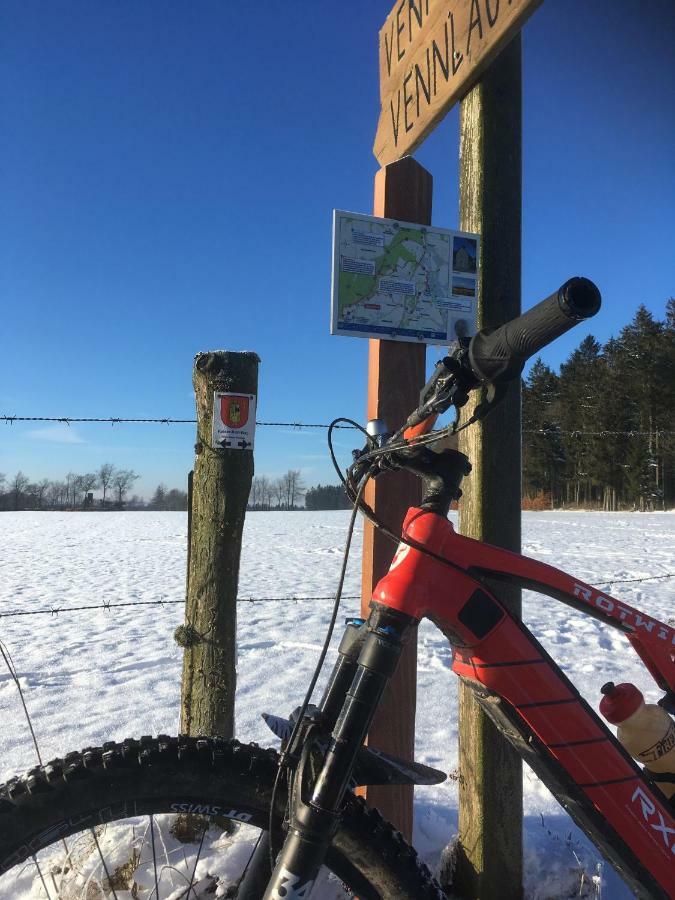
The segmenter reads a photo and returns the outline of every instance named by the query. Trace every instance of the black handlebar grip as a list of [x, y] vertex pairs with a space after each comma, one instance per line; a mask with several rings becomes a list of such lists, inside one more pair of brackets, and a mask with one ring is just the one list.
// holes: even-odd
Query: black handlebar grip
[[504, 382], [519, 376], [528, 358], [581, 321], [595, 315], [601, 307], [601, 295], [595, 284], [584, 277], [574, 277], [563, 284], [559, 290], [522, 315], [495, 329], [482, 331], [473, 337], [469, 346], [469, 363], [476, 378], [488, 382]]

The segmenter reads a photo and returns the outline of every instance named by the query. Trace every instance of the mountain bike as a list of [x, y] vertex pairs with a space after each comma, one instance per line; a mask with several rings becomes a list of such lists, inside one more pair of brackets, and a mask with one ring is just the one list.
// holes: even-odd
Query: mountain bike
[[[354, 505], [349, 535], [360, 510], [400, 543], [388, 573], [376, 586], [367, 619], [349, 618], [323, 695], [315, 706], [310, 702], [337, 618], [349, 542], [326, 641], [303, 703], [288, 719], [269, 714], [264, 718], [281, 741], [281, 752], [212, 737], [140, 737], [68, 754], [0, 786], [0, 872], [12, 873], [33, 860], [46, 897], [160, 896], [160, 885], [171, 860], [157, 864], [158, 815], [170, 813], [186, 819], [259, 829], [258, 840], [225, 894], [238, 900], [327, 897], [344, 890], [362, 898], [442, 898], [444, 892], [399, 833], [353, 792], [361, 784], [440, 784], [445, 773], [365, 747], [363, 742], [387, 682], [395, 670], [403, 647], [423, 617], [433, 620], [453, 646], [453, 669], [472, 690], [481, 707], [640, 898], [675, 897], [675, 811], [652, 777], [635, 763], [528, 629], [497, 600], [489, 584], [496, 580], [543, 593], [622, 631], [663, 693], [662, 706], [675, 712], [675, 630], [552, 566], [458, 535], [446, 516], [471, 468], [467, 457], [454, 449], [434, 450], [433, 444], [480, 419], [500, 402], [510, 381], [521, 374], [525, 361], [550, 341], [599, 310], [601, 296], [591, 281], [575, 277], [527, 313], [493, 331], [482, 331], [439, 362], [409, 419], [393, 434], [372, 422], [342, 479]], [[423, 501], [406, 515], [402, 535], [392, 534], [363, 501], [366, 482], [389, 470], [408, 470], [423, 478]], [[132, 852], [109, 835], [120, 821], [128, 821], [137, 840]], [[129, 889], [128, 871], [144, 863], [148, 872], [148, 890]], [[196, 862], [188, 883], [169, 896], [197, 896], [196, 881], [205, 890]], [[461, 411], [473, 391], [480, 391], [479, 403], [460, 426]], [[457, 413], [451, 425], [433, 431], [437, 418], [452, 407]]]

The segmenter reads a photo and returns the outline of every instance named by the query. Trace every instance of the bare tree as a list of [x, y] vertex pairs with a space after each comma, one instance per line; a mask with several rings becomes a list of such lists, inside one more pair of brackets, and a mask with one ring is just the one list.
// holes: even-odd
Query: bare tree
[[28, 486], [30, 480], [20, 471], [18, 471], [10, 483], [10, 492], [13, 496], [13, 503], [15, 511], [19, 509], [20, 498]]
[[256, 509], [260, 507], [261, 501], [260, 494], [261, 492], [260, 477], [254, 477], [252, 481], [248, 504], [250, 508]]
[[272, 485], [269, 478], [263, 474], [260, 478], [260, 501], [263, 509], [269, 509], [271, 505], [272, 495]]
[[70, 486], [71, 488], [71, 500], [70, 505], [71, 509], [75, 509], [79, 505], [79, 501], [82, 490], [82, 485], [83, 475], [70, 473], [66, 476], [71, 478]]
[[68, 490], [65, 482], [55, 481], [50, 483], [47, 489], [46, 495], [47, 503], [53, 508], [66, 506], [67, 501]]
[[117, 493], [117, 502], [120, 509], [123, 506], [125, 495], [132, 485], [140, 476], [131, 470], [116, 470], [113, 476], [112, 485]]
[[50, 481], [47, 479], [43, 479], [32, 486], [33, 490], [32, 490], [38, 509], [42, 509], [46, 494], [47, 491], [50, 485]]
[[276, 501], [277, 508], [282, 509], [286, 500], [287, 488], [285, 476], [281, 476], [272, 483], [272, 494]]
[[277, 498], [279, 507], [289, 510], [294, 509], [304, 493], [305, 489], [302, 480], [300, 470], [289, 470], [275, 482], [275, 495]]
[[82, 505], [85, 506], [87, 501], [87, 496], [89, 492], [92, 492], [99, 482], [99, 475], [96, 473], [86, 473], [81, 476], [79, 485], [82, 496]]
[[298, 503], [305, 492], [305, 486], [302, 479], [300, 470], [289, 470], [286, 476], [288, 483], [289, 508], [293, 509], [296, 505], [296, 500]]
[[77, 477], [74, 473], [70, 472], [66, 476], [65, 481], [67, 498], [66, 505], [73, 509], [75, 505], [75, 490], [76, 486], [75, 482]]
[[105, 507], [107, 489], [111, 484], [116, 470], [114, 465], [111, 463], [105, 463], [100, 466], [98, 473], [98, 483], [103, 491], [102, 506]]
[[284, 475], [280, 475], [277, 484], [277, 493], [278, 501], [277, 506], [280, 508], [288, 509], [290, 493], [288, 489], [288, 472]]

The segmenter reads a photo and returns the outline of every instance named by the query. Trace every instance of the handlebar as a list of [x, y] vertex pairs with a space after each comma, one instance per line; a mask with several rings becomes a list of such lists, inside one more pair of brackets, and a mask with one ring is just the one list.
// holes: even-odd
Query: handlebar
[[597, 313], [601, 304], [601, 295], [595, 284], [584, 277], [574, 277], [563, 284], [560, 289], [520, 316], [495, 329], [481, 331], [472, 338], [468, 351], [468, 362], [475, 377], [482, 382], [500, 383], [513, 379], [521, 373], [526, 361], [545, 346], [583, 320], [591, 317]]
[[[484, 417], [505, 396], [506, 382], [518, 377], [528, 359], [546, 345], [581, 321], [595, 315], [601, 306], [601, 295], [595, 284], [586, 278], [576, 277], [564, 283], [559, 290], [522, 315], [493, 330], [483, 330], [438, 363], [434, 372], [422, 390], [419, 405], [409, 416], [401, 428], [378, 446], [372, 439], [363, 451], [354, 451], [354, 464], [349, 468], [355, 484], [368, 471], [373, 478], [377, 471], [389, 468], [408, 468], [427, 479], [430, 507], [441, 512], [458, 493], [462, 473], [454, 456], [467, 460], [455, 451], [431, 453], [423, 445], [440, 439], [444, 433], [455, 434], [459, 420], [459, 411], [468, 401], [471, 392], [483, 386], [488, 388], [462, 428]], [[452, 406], [457, 410], [457, 418], [451, 426], [432, 434], [426, 440], [421, 437], [432, 431], [438, 417]], [[432, 477], [433, 473], [441, 479], [436, 485]], [[451, 467], [447, 472], [441, 468], [446, 465]]]

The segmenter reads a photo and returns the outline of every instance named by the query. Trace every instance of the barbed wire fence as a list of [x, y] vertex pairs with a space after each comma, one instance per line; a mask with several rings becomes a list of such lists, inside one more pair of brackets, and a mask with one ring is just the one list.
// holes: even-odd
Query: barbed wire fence
[[[67, 425], [84, 423], [101, 424], [156, 424], [167, 425], [196, 424], [197, 420], [193, 418], [96, 416], [92, 417], [64, 416], [29, 416], [0, 414], [0, 422], [10, 426], [15, 423], [28, 422], [54, 423]], [[107, 602], [82, 606], [58, 607], [54, 606], [36, 610], [16, 610], [0, 611], [0, 619], [39, 615], [57, 616], [62, 613], [67, 613], [98, 610], [110, 611], [122, 608], [146, 606], [159, 606], [183, 604], [185, 599], [175, 600], [162, 598], [157, 600], [123, 602], [119, 603]], [[610, 436], [643, 437], [651, 434], [644, 431], [590, 431], [574, 430], [568, 431], [556, 429], [523, 429], [523, 433], [545, 435], [554, 433], [564, 435], [597, 437]], [[333, 600], [333, 596], [299, 596], [292, 595], [281, 597], [238, 597], [237, 602], [246, 603], [325, 601]], [[256, 427], [279, 427], [297, 429], [327, 429], [332, 426], [328, 423], [310, 423], [297, 421], [256, 421]], [[592, 585], [597, 588], [611, 588], [615, 585], [647, 582], [657, 580], [667, 580], [675, 577], [675, 572], [632, 579], [607, 579]], [[335, 429], [356, 431], [356, 427], [350, 424], [333, 425]], [[675, 431], [657, 430], [658, 435], [674, 435]], [[359, 595], [349, 595], [342, 599], [359, 599]]]
[[[110, 612], [116, 609], [144, 607], [162, 607], [185, 604], [185, 599], [169, 599], [163, 597], [157, 600], [120, 602], [106, 601], [101, 604], [95, 604], [68, 606], [53, 606], [32, 610], [24, 610], [12, 609], [0, 612], [0, 620], [14, 618], [41, 615], [56, 617], [64, 613], [79, 613], [85, 611], [101, 611]], [[243, 604], [253, 604], [274, 602], [293, 603], [335, 601], [334, 595], [311, 596], [288, 595], [284, 596], [247, 597], [241, 596], [237, 598], [237, 602]], [[628, 579], [614, 579], [596, 582], [592, 586], [596, 588], [611, 588], [616, 585], [644, 583], [655, 581], [663, 581], [675, 578], [675, 572]], [[361, 600], [361, 594], [347, 595], [343, 594], [341, 600]]]
[[[126, 610], [132, 612], [141, 607], [145, 610], [151, 608], [185, 606], [185, 598], [175, 599], [162, 596], [158, 599], [142, 601], [105, 601], [101, 603], [69, 606], [52, 605], [35, 609], [0, 609], [0, 621], [9, 624], [9, 620], [19, 620], [35, 616], [46, 616], [56, 620], [63, 614], [79, 615], [86, 612], [99, 612], [112, 613], [117, 610]], [[177, 425], [195, 425], [197, 420], [192, 418], [154, 417], [127, 417], [25, 416], [1, 414], [0, 422], [10, 427], [16, 423], [53, 423], [67, 426], [86, 423], [116, 425], [128, 424]], [[237, 603], [244, 604], [282, 603], [289, 604], [334, 602], [334, 595], [314, 595], [306, 596], [292, 594], [284, 596], [238, 596]], [[19, 695], [23, 711], [38, 759], [41, 763], [40, 750], [21, 686], [19, 677], [6, 645], [0, 641], [0, 654]], [[606, 437], [610, 436], [643, 437], [650, 433], [642, 431], [565, 431], [558, 429], [524, 429], [523, 433], [545, 435], [553, 433], [583, 437]], [[596, 582], [593, 586], [599, 589], [610, 589], [617, 585], [667, 581], [675, 577], [675, 571], [661, 574], [627, 579], [612, 577]], [[295, 430], [326, 430], [331, 426], [327, 423], [311, 423], [299, 421], [256, 421], [256, 427], [273, 428], [289, 428]], [[361, 594], [342, 595], [344, 601], [360, 601]], [[355, 431], [355, 425], [340, 424], [333, 427], [340, 430]], [[673, 431], [658, 431], [660, 435], [673, 435]], [[117, 621], [122, 623], [127, 619], [123, 617]], [[111, 618], [110, 625], [116, 620]]]
[[[19, 422], [48, 422], [69, 425], [83, 423], [110, 424], [162, 424], [166, 425], [185, 424], [196, 424], [197, 420], [166, 417], [148, 417], [144, 418], [122, 417], [20, 416], [2, 414], [0, 418], [0, 422], [10, 425]], [[642, 437], [652, 435], [675, 435], [675, 431], [659, 429], [652, 432], [635, 430], [627, 431], [618, 431], [602, 430], [598, 431], [553, 429], [523, 429], [523, 434], [554, 434], [602, 437], [615, 436]], [[281, 427], [299, 429], [329, 429], [330, 423], [309, 423], [297, 421], [286, 422], [264, 421], [256, 421], [256, 427]], [[355, 426], [346, 424], [332, 426], [337, 430], [357, 430]]]

